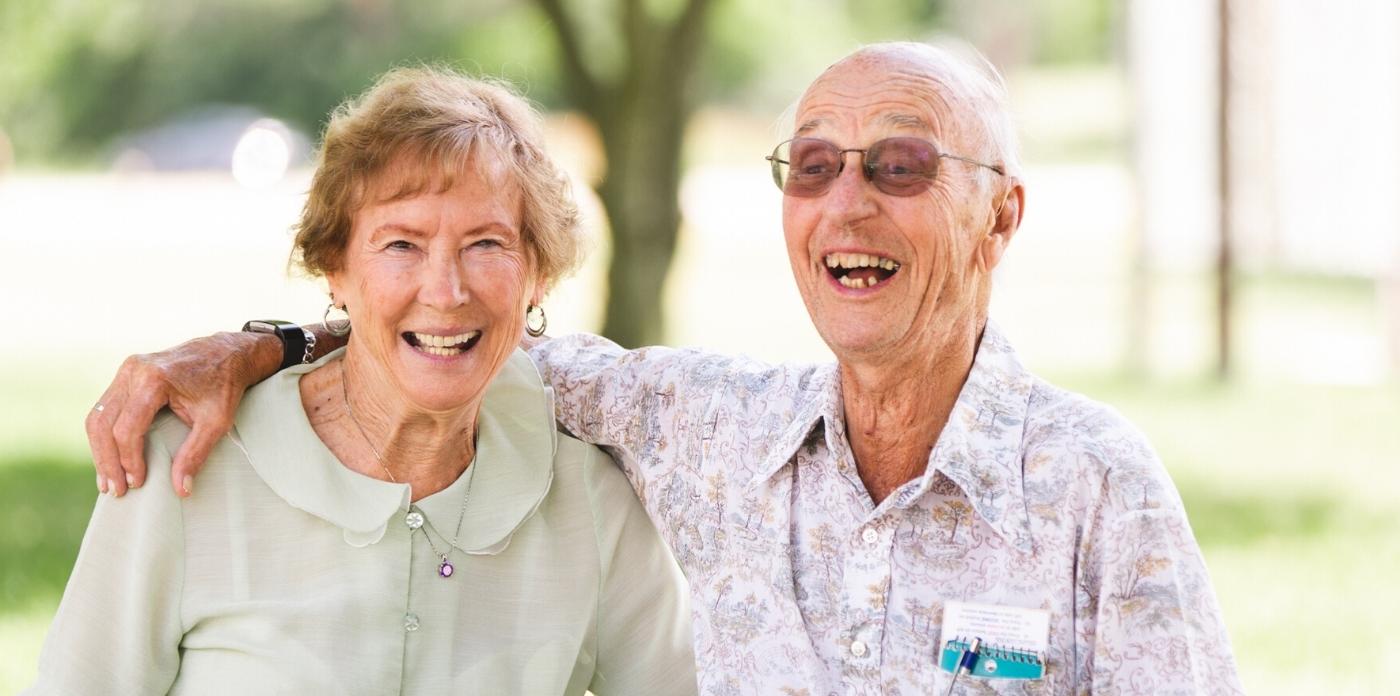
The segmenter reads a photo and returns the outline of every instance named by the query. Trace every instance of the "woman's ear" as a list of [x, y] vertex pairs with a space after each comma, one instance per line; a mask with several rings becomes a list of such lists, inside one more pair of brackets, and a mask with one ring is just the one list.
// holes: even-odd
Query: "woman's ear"
[[343, 309], [345, 304], [342, 291], [342, 278], [340, 272], [327, 272], [325, 277], [331, 302], [335, 307]]
[[547, 283], [539, 275], [536, 269], [532, 269], [531, 279], [528, 281], [525, 294], [529, 301], [528, 305], [540, 306], [543, 301], [546, 294]]

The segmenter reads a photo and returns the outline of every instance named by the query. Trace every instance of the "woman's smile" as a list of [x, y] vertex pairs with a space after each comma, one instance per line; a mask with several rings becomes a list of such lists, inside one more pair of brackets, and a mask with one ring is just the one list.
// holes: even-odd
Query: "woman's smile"
[[462, 356], [473, 348], [481, 337], [482, 332], [478, 330], [452, 334], [427, 332], [407, 331], [401, 334], [402, 339], [416, 351], [425, 355], [444, 358], [450, 358]]

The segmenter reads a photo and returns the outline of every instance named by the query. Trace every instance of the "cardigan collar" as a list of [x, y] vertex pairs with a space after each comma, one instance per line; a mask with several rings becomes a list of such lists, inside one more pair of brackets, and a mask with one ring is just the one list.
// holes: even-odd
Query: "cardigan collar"
[[[456, 482], [416, 503], [439, 533], [452, 534], [458, 515], [463, 516], [457, 546], [468, 553], [497, 553], [505, 548], [511, 536], [538, 507], [551, 486], [557, 438], [554, 421], [552, 391], [543, 385], [536, 367], [525, 353], [517, 349], [488, 386], [477, 420], [477, 452], [474, 461]], [[342, 348], [309, 365], [289, 367], [248, 391], [236, 415], [233, 437], [246, 454], [254, 470], [274, 492], [292, 506], [342, 528], [347, 542], [358, 547], [379, 542], [391, 521], [410, 508], [411, 486], [386, 482], [360, 474], [344, 466], [315, 434], [301, 402], [299, 383], [301, 376], [343, 357]], [[463, 513], [467, 484], [472, 488]]]

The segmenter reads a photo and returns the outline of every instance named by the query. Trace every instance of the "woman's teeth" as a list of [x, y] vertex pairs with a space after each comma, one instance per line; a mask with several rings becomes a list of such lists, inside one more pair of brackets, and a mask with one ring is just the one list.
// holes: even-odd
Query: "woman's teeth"
[[473, 331], [451, 336], [434, 335], [416, 332], [409, 332], [416, 349], [431, 355], [446, 357], [457, 355], [470, 347], [470, 343], [480, 335], [480, 331]]
[[457, 355], [461, 353], [463, 349], [457, 348], [452, 348], [425, 346], [420, 346], [416, 350], [432, 355], [444, 357], [448, 357]]

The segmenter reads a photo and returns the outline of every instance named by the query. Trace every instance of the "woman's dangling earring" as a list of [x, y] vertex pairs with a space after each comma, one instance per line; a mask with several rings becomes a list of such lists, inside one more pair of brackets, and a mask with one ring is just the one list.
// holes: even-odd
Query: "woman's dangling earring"
[[[348, 336], [351, 331], [350, 318], [347, 310], [336, 307], [333, 296], [332, 301], [328, 306], [323, 316], [323, 324], [329, 334], [338, 337]], [[342, 320], [335, 320], [340, 323], [339, 327], [332, 321], [331, 316], [332, 312], [338, 309], [345, 313], [345, 318]]]
[[527, 307], [526, 316], [526, 332], [533, 337], [539, 337], [544, 335], [547, 327], [547, 318], [544, 310], [540, 305], [532, 304]]

